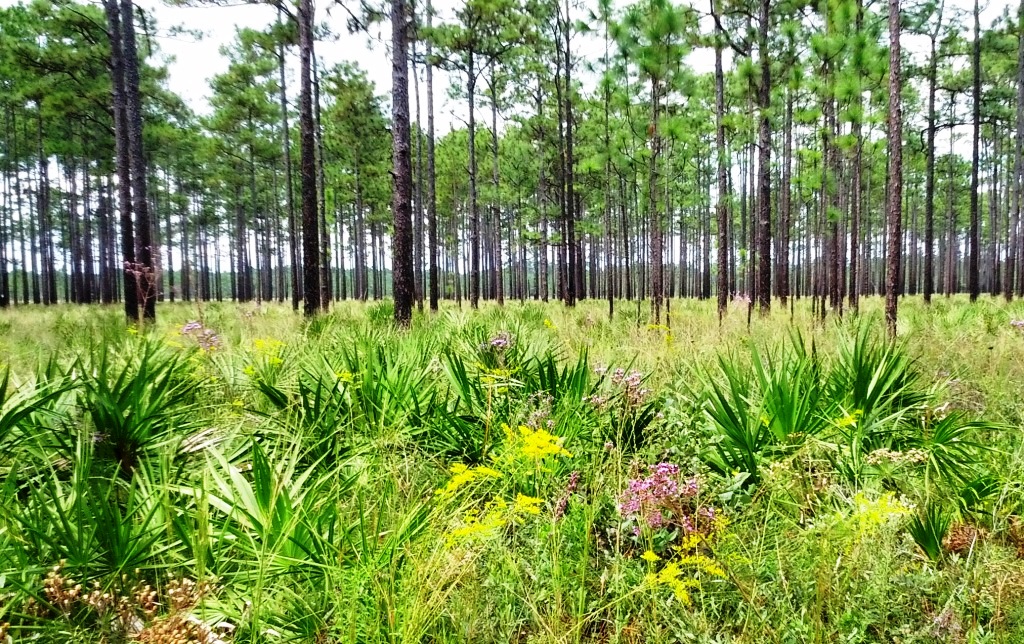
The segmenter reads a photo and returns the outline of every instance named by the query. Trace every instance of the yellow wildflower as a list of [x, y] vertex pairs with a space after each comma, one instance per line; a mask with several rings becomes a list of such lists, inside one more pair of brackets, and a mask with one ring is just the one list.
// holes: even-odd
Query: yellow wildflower
[[449, 468], [453, 475], [446, 485], [437, 491], [437, 495], [444, 497], [451, 496], [462, 487], [472, 481], [482, 478], [499, 478], [503, 475], [498, 471], [486, 466], [479, 466], [471, 468], [461, 463], [455, 463]]
[[450, 545], [456, 542], [469, 540], [475, 538], [484, 538], [496, 535], [500, 529], [508, 523], [503, 515], [504, 504], [488, 507], [483, 516], [476, 510], [471, 510], [466, 513], [463, 524], [450, 532], [447, 540]]
[[645, 577], [645, 582], [651, 586], [663, 585], [670, 588], [677, 600], [686, 605], [690, 605], [692, 601], [689, 590], [700, 587], [700, 580], [686, 574], [688, 570], [698, 573], [703, 572], [712, 576], [722, 578], [726, 576], [724, 569], [716, 562], [710, 558], [702, 555], [688, 555], [669, 562], [657, 573], [648, 573]]
[[659, 556], [651, 550], [647, 550], [641, 555], [641, 559], [653, 563], [661, 560], [661, 557]]
[[535, 430], [522, 424], [518, 429], [523, 442], [521, 449], [522, 454], [530, 458], [541, 459], [550, 456], [573, 456], [562, 446], [564, 438], [555, 436], [541, 428]]
[[514, 513], [519, 514], [523, 513], [528, 514], [538, 515], [541, 513], [540, 504], [543, 502], [541, 498], [527, 496], [520, 493], [516, 497], [513, 509]]
[[869, 499], [863, 492], [858, 492], [853, 499], [855, 507], [853, 517], [857, 526], [858, 536], [862, 538], [871, 532], [883, 526], [893, 519], [906, 515], [910, 512], [910, 508], [902, 502], [896, 499], [892, 492], [886, 493], [874, 500]]
[[862, 410], [857, 409], [850, 414], [836, 421], [837, 426], [841, 428], [847, 427], [855, 425], [863, 414]]

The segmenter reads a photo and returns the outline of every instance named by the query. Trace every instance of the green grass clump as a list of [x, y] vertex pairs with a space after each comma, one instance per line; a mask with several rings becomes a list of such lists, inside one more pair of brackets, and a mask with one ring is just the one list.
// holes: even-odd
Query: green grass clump
[[898, 343], [884, 340], [876, 301], [865, 300], [861, 316], [817, 324], [800, 305], [747, 324], [744, 310], [731, 310], [721, 325], [711, 303], [673, 301], [667, 326], [650, 326], [628, 305], [610, 322], [599, 302], [573, 308], [532, 303], [416, 315], [411, 331], [393, 329], [386, 304], [346, 303], [310, 322], [278, 306], [163, 305], [156, 327], [125, 330], [118, 311], [95, 308], [26, 308], [6, 314], [0, 348], [0, 480], [6, 500], [0, 511], [0, 641], [98, 642], [1008, 642], [1024, 641], [1024, 335], [1008, 321], [1024, 317], [1021, 304], [938, 300], [930, 309], [910, 302], [903, 307]]

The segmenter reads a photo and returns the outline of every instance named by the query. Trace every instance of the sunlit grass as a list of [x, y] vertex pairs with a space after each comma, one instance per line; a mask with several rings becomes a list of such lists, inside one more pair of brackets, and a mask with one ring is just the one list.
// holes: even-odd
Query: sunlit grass
[[[389, 303], [340, 303], [325, 317], [307, 322], [284, 305], [163, 304], [153, 328], [125, 329], [119, 308], [31, 307], [2, 314], [0, 347], [7, 383], [0, 398], [0, 472], [8, 501], [0, 513], [1, 617], [14, 637], [56, 642], [157, 638], [170, 630], [194, 642], [582, 642], [1019, 641], [1024, 633], [1024, 334], [1009, 322], [1024, 317], [1024, 305], [994, 300], [939, 299], [929, 308], [910, 298], [902, 306], [897, 345], [883, 340], [880, 299], [866, 298], [859, 316], [813, 321], [808, 300], [748, 319], [744, 302], [733, 303], [721, 324], [712, 302], [672, 301], [667, 321], [652, 327], [647, 306], [621, 301], [611, 322], [604, 302], [484, 305], [476, 312], [446, 302], [438, 315], [416, 314], [411, 332], [392, 328]], [[175, 604], [182, 582], [206, 584]], [[924, 530], [941, 514], [950, 527]]]

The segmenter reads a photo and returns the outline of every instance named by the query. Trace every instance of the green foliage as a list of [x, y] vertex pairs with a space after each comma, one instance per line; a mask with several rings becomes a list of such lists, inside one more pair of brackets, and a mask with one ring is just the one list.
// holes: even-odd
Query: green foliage
[[949, 530], [952, 520], [950, 515], [937, 505], [928, 505], [923, 513], [911, 519], [908, 529], [918, 547], [933, 561], [938, 561], [942, 558], [943, 550], [943, 542]]
[[[234, 642], [267, 641], [273, 632], [290, 641], [508, 641], [521, 631], [583, 641], [642, 628], [660, 640], [712, 640], [726, 630], [751, 640], [819, 637], [887, 641], [933, 627], [939, 611], [922, 608], [921, 596], [956, 620], [1013, 640], [1024, 628], [1024, 606], [1010, 588], [1023, 569], [1016, 553], [1022, 497], [1020, 445], [1002, 426], [1021, 422], [1017, 379], [985, 380], [994, 358], [963, 353], [956, 382], [930, 376], [949, 364], [931, 337], [949, 333], [949, 309], [909, 312], [907, 321], [924, 340], [892, 345], [862, 329], [871, 318], [819, 328], [797, 314], [793, 333], [782, 322], [748, 330], [739, 317], [719, 324], [711, 307], [673, 305], [673, 330], [638, 328], [627, 318], [594, 324], [592, 303], [575, 310], [543, 305], [444, 312], [401, 332], [360, 305], [344, 306], [313, 324], [291, 320], [288, 310], [235, 319], [226, 308], [208, 311], [224, 344], [212, 352], [183, 347], [175, 319], [139, 335], [98, 327], [115, 341], [102, 352], [71, 345], [35, 367], [36, 359], [13, 363], [1, 381], [4, 438], [0, 556], [5, 590], [3, 617], [14, 636], [90, 643], [119, 638], [116, 618], [101, 615], [84, 598], [92, 590], [130, 598], [147, 583], [162, 600], [156, 613], [134, 612], [147, 629], [173, 617], [167, 593], [185, 578], [206, 585], [182, 612]], [[1004, 327], [992, 341], [1000, 369], [1014, 369], [1020, 338]], [[1005, 591], [998, 601], [963, 597], [963, 581]], [[983, 407], [963, 405], [965, 382], [982, 383]], [[53, 315], [31, 318], [32, 333], [65, 325]], [[970, 537], [971, 557], [944, 557], [944, 552], [965, 552], [954, 536]], [[984, 326], [984, 315], [959, 315], [960, 324]], [[10, 333], [24, 333], [16, 315]]]

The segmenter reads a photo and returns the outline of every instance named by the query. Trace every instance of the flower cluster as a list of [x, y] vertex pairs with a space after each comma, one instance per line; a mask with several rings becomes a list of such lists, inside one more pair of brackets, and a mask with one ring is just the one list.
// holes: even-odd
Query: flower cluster
[[501, 331], [481, 346], [481, 350], [489, 350], [497, 352], [503, 352], [512, 346], [513, 342], [513, 337], [508, 331]]
[[596, 410], [601, 411], [607, 407], [609, 401], [607, 397], [597, 394], [585, 396], [582, 400], [583, 403], [593, 406]]
[[218, 349], [222, 346], [220, 338], [215, 331], [204, 326], [201, 322], [192, 320], [183, 325], [180, 331], [180, 335], [187, 337], [193, 338], [201, 349], [208, 353]]
[[544, 501], [540, 498], [528, 496], [520, 493], [516, 495], [515, 499], [511, 505], [499, 496], [487, 503], [482, 510], [472, 509], [465, 513], [459, 526], [450, 531], [447, 541], [451, 544], [475, 540], [480, 540], [496, 536], [510, 523], [521, 521], [527, 517], [541, 514], [541, 505]]
[[[690, 590], [700, 588], [700, 581], [697, 575], [704, 573], [713, 577], [726, 578], [725, 570], [714, 560], [704, 555], [696, 554], [682, 554], [666, 563], [658, 572], [650, 572], [645, 577], [645, 582], [651, 587], [666, 586], [671, 590], [675, 598], [683, 604], [689, 606], [692, 602]], [[646, 551], [642, 557], [645, 561], [654, 564], [662, 559], [651, 551]]]
[[570, 498], [577, 490], [580, 478], [579, 471], [573, 471], [570, 476], [563, 494], [559, 499], [555, 506], [554, 515], [555, 519], [560, 519], [565, 513], [568, 507], [568, 502]]
[[[572, 457], [571, 453], [563, 447], [564, 437], [555, 436], [543, 428], [532, 428], [521, 424], [518, 429], [519, 433], [519, 450], [522, 455], [530, 459], [539, 460], [552, 456], [563, 456]], [[511, 436], [511, 429], [506, 429], [507, 433]]]
[[628, 406], [633, 407], [637, 407], [643, 404], [647, 399], [651, 393], [650, 389], [643, 387], [643, 374], [636, 370], [632, 370], [627, 373], [624, 369], [620, 368], [614, 371], [610, 379], [613, 385], [622, 386], [624, 398]]
[[1024, 319], [1015, 319], [1010, 321], [1010, 325], [1015, 328], [1019, 330], [1024, 331]]
[[642, 525], [652, 530], [677, 528], [683, 538], [691, 536], [699, 538], [712, 534], [719, 528], [720, 518], [712, 506], [701, 506], [698, 501], [700, 486], [697, 477], [681, 478], [679, 466], [671, 463], [659, 463], [648, 468], [648, 476], [630, 480], [626, 490], [619, 496], [619, 512], [628, 521], [635, 521], [634, 534], [639, 536]]
[[890, 450], [886, 448], [881, 448], [873, 451], [867, 455], [866, 462], [871, 465], [877, 465], [888, 462], [895, 465], [916, 464], [921, 464], [928, 460], [928, 453], [920, 449], [911, 449], [903, 452]]
[[[85, 609], [100, 617], [119, 633], [131, 635], [133, 640], [155, 644], [223, 644], [227, 641], [211, 627], [188, 613], [200, 603], [202, 598], [215, 590], [214, 585], [208, 582], [197, 582], [187, 578], [170, 577], [162, 592], [142, 581], [131, 584], [127, 575], [122, 575], [120, 585], [125, 591], [118, 593], [105, 590], [97, 580], [88, 592], [79, 584], [65, 575], [63, 561], [48, 572], [43, 581], [43, 595], [48, 603], [67, 618], [77, 611]], [[235, 626], [222, 622], [214, 628], [218, 631], [230, 632]], [[29, 606], [30, 613], [36, 607]]]
[[856, 525], [859, 540], [863, 539], [881, 527], [898, 518], [910, 513], [911, 507], [905, 503], [895, 498], [894, 494], [890, 492], [882, 495], [875, 499], [871, 499], [862, 492], [858, 492], [854, 498], [854, 509], [852, 518]]
[[259, 338], [254, 340], [253, 346], [257, 354], [266, 358], [267, 364], [274, 366], [278, 366], [284, 363], [281, 356], [285, 344], [282, 341], [271, 338], [267, 339]]
[[531, 428], [539, 428], [554, 429], [556, 423], [551, 416], [554, 402], [553, 397], [548, 394], [539, 392], [530, 395], [527, 401], [528, 408], [532, 408], [532, 410], [524, 421], [525, 425]]
[[65, 562], [63, 561], [48, 572], [43, 581], [43, 594], [49, 604], [68, 616], [83, 594], [83, 586], [64, 576], [63, 569]]
[[175, 613], [163, 618], [159, 619], [138, 633], [136, 640], [148, 644], [226, 644], [226, 640], [219, 635], [209, 626], [197, 618], [189, 614]]
[[449, 468], [453, 475], [446, 485], [437, 491], [437, 495], [444, 497], [449, 497], [453, 495], [460, 489], [470, 482], [490, 478], [495, 479], [503, 477], [500, 472], [492, 468], [482, 465], [471, 468], [461, 463], [455, 463]]

